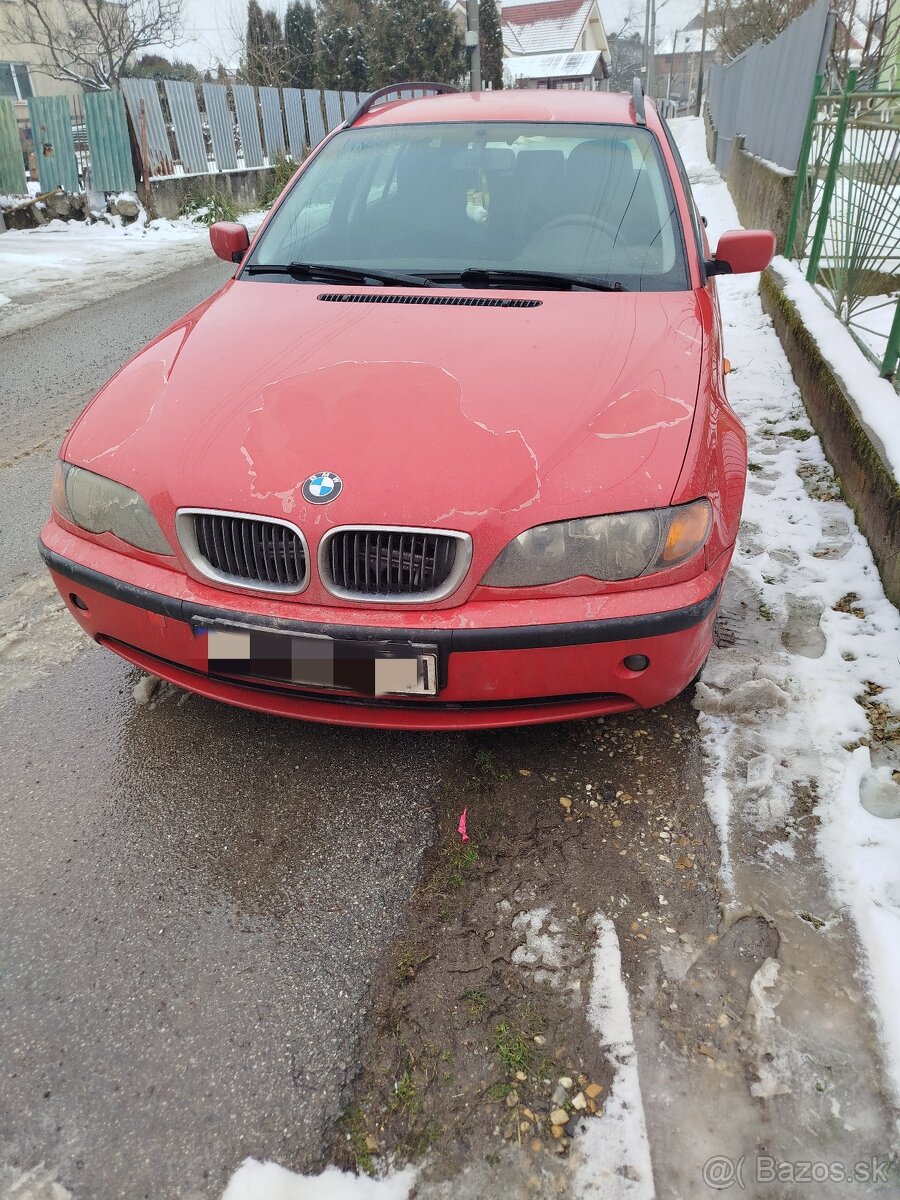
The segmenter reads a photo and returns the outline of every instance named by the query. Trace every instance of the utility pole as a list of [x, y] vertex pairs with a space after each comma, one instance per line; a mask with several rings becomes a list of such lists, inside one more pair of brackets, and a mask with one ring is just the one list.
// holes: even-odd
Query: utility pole
[[704, 0], [704, 4], [699, 64], [697, 88], [695, 104], [695, 115], [701, 116], [704, 70], [704, 62], [708, 22], [709, 0]]
[[673, 49], [668, 78], [666, 95], [668, 100], [671, 96], [672, 80], [677, 54], [677, 45], [678, 31], [676, 29], [673, 40]]
[[884, 33], [882, 40], [882, 59], [878, 79], [878, 87], [890, 90], [900, 89], [900, 0], [888, 0]]
[[469, 52], [469, 61], [470, 73], [469, 90], [473, 92], [480, 92], [482, 87], [481, 63], [479, 37], [479, 0], [466, 0], [467, 6], [467, 29], [465, 42]]
[[652, 97], [655, 95], [655, 80], [656, 32], [656, 21], [657, 9], [656, 0], [650, 0], [650, 41], [648, 49], [648, 68], [645, 89], [645, 94]]
[[646, 0], [644, 26], [644, 34], [642, 50], [642, 72], [643, 76], [642, 83], [646, 94], [648, 79], [648, 61], [650, 30], [650, 18], [651, 6], [654, 0]]

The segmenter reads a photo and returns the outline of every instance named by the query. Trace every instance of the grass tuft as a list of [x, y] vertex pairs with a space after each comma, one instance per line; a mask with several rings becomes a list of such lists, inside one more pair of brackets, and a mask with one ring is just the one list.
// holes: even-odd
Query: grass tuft
[[237, 221], [238, 213], [230, 198], [217, 191], [196, 190], [186, 195], [181, 206], [181, 215], [187, 217], [198, 224], [211, 225], [220, 221]]

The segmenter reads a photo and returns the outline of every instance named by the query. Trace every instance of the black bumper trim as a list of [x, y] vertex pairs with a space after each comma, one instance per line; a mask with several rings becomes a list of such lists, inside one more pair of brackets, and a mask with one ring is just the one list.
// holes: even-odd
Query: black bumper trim
[[233, 609], [210, 607], [162, 595], [100, 573], [59, 555], [39, 542], [41, 557], [50, 569], [76, 583], [121, 602], [189, 624], [192, 618], [209, 621], [233, 621], [239, 617], [260, 627], [288, 633], [313, 633], [341, 639], [378, 640], [412, 640], [437, 644], [445, 653], [517, 650], [595, 644], [651, 638], [681, 632], [698, 625], [713, 612], [719, 597], [719, 585], [707, 597], [689, 606], [664, 612], [591, 621], [480, 629], [438, 629], [355, 626], [307, 622], [237, 612]]

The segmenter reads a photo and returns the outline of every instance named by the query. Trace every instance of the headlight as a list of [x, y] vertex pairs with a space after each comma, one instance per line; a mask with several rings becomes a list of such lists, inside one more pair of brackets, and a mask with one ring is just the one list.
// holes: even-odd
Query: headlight
[[482, 579], [483, 585], [498, 587], [524, 587], [547, 585], [583, 575], [604, 581], [621, 581], [664, 570], [685, 562], [704, 545], [711, 526], [711, 508], [708, 500], [702, 499], [679, 507], [593, 517], [539, 526], [524, 532], [507, 545]]
[[169, 555], [173, 553], [148, 505], [138, 493], [125, 486], [89, 471], [74, 466], [60, 460], [57, 464], [53, 487], [53, 505], [56, 511], [76, 525], [95, 534], [111, 533], [129, 544], [151, 553]]

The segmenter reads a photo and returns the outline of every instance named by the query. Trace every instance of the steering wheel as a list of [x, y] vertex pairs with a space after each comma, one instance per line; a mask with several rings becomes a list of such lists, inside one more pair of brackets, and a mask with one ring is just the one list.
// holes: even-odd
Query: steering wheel
[[568, 226], [572, 227], [576, 226], [588, 228], [605, 233], [611, 240], [615, 240], [619, 232], [618, 226], [611, 221], [599, 216], [596, 217], [584, 214], [569, 214], [553, 218], [538, 229], [533, 236], [539, 237], [550, 231]]

